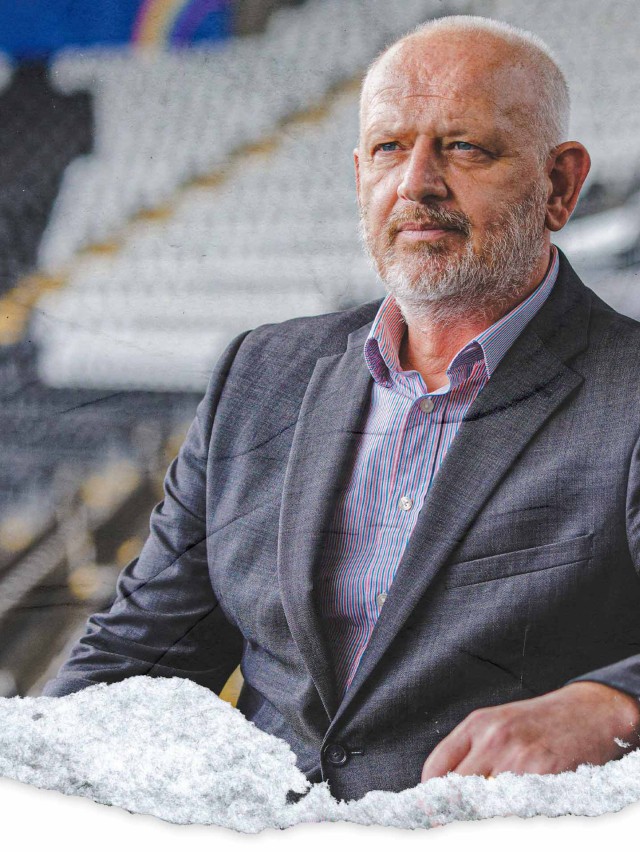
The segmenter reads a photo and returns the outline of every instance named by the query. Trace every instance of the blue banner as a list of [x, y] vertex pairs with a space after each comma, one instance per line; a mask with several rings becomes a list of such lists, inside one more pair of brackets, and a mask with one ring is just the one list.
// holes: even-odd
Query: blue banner
[[119, 44], [133, 43], [143, 49], [163, 49], [169, 47], [183, 47], [198, 41], [223, 39], [230, 34], [232, 21], [231, 0], [17, 0], [0, 0], [0, 51], [21, 59], [44, 57], [68, 45]]

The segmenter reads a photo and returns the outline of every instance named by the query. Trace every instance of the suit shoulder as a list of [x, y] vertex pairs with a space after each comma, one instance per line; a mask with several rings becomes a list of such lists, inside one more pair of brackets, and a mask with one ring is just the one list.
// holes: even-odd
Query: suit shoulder
[[243, 343], [244, 355], [262, 353], [263, 357], [270, 358], [282, 355], [295, 358], [298, 363], [307, 356], [315, 362], [318, 358], [345, 351], [349, 334], [373, 321], [381, 302], [381, 298], [349, 309], [319, 315], [293, 318], [279, 323], [265, 324], [249, 332]]
[[[637, 431], [637, 413], [640, 402], [640, 322], [617, 311], [596, 295], [591, 293], [591, 308], [587, 347], [580, 358], [578, 370], [588, 381], [587, 383], [600, 400], [615, 398], [619, 415], [617, 423], [628, 422], [633, 428], [634, 436]], [[629, 411], [628, 416], [623, 416], [622, 409]]]
[[608, 347], [617, 341], [615, 348], [631, 346], [637, 354], [640, 354], [640, 322], [618, 311], [608, 304], [591, 290], [588, 287], [591, 301], [591, 315], [590, 319], [591, 331], [590, 340], [595, 343], [599, 339]]
[[309, 381], [320, 358], [340, 355], [346, 352], [349, 334], [372, 322], [381, 301], [375, 301], [346, 310], [314, 316], [295, 318], [279, 323], [260, 326], [240, 337], [224, 375], [224, 387], [221, 391], [221, 409], [224, 413], [225, 422], [234, 424], [230, 432], [239, 442], [244, 437], [249, 444], [255, 441], [257, 435], [269, 435], [281, 430], [283, 422], [295, 423]]

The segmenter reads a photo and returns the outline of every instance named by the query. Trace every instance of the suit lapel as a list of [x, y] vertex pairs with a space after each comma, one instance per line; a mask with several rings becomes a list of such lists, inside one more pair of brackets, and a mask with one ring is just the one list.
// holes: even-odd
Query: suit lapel
[[401, 629], [410, 614], [496, 487], [534, 435], [582, 381], [582, 377], [564, 364], [563, 360], [585, 348], [589, 312], [587, 292], [562, 254], [558, 279], [548, 300], [510, 349], [468, 412], [431, 487], [361, 662], [334, 720], [341, 716]]
[[315, 684], [329, 718], [333, 718], [337, 705], [335, 678], [330, 650], [320, 619], [314, 592], [314, 574], [324, 543], [324, 534], [333, 512], [338, 492], [348, 475], [367, 412], [372, 381], [363, 356], [363, 346], [370, 328], [370, 324], [349, 335], [348, 349], [342, 354], [319, 359], [305, 393], [294, 435], [283, 490], [278, 549], [278, 571], [284, 610], [290, 630]]

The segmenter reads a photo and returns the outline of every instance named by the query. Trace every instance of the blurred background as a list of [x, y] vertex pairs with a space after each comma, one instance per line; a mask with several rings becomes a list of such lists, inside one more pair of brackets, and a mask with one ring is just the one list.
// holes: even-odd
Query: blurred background
[[[640, 110], [637, 105], [639, 19], [632, 2], [547, 0], [305, 0], [0, 0], [0, 696], [36, 695], [65, 658], [90, 613], [110, 607], [118, 571], [137, 555], [146, 537], [150, 510], [161, 497], [164, 471], [177, 452], [218, 355], [234, 334], [258, 324], [341, 309], [383, 295], [358, 242], [352, 155], [357, 136], [358, 87], [367, 65], [384, 46], [424, 20], [452, 13], [482, 14], [519, 25], [541, 35], [559, 56], [574, 95], [571, 136], [585, 143], [592, 155], [592, 171], [575, 215], [556, 240], [589, 286], [620, 311], [640, 319]], [[233, 701], [239, 681], [235, 674], [222, 695]]]

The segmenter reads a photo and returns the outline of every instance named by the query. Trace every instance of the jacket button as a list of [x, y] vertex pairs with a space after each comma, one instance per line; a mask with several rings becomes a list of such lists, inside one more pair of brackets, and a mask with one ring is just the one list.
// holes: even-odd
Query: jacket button
[[348, 759], [347, 751], [339, 744], [333, 743], [326, 746], [324, 753], [326, 758], [332, 765], [337, 766], [344, 765]]

